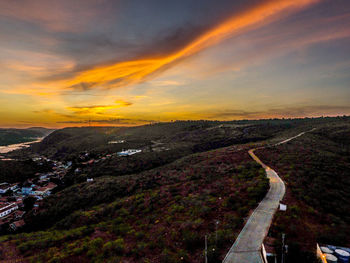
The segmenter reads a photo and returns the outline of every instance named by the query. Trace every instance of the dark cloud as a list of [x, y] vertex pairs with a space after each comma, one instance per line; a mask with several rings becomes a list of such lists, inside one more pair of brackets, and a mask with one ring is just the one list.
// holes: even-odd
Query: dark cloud
[[83, 92], [88, 91], [93, 88], [93, 87], [97, 85], [97, 83], [93, 82], [81, 82], [81, 83], [70, 86], [69, 89], [71, 89], [77, 91], [81, 91]]
[[[96, 67], [108, 65], [124, 61], [141, 59], [145, 58], [154, 57], [170, 54], [180, 49], [207, 30], [211, 25], [199, 25], [187, 24], [180, 27], [168, 29], [157, 33], [152, 39], [140, 41], [135, 40], [131, 41], [127, 41], [122, 39], [115, 40], [112, 36], [102, 34], [86, 36], [76, 35], [78, 34], [65, 33], [63, 37], [58, 38], [60, 44], [57, 47], [55, 51], [73, 58], [77, 61], [77, 65], [73, 69], [43, 77], [41, 80], [46, 81], [51, 81], [65, 79], [73, 77], [78, 73]], [[68, 87], [71, 89], [79, 91], [88, 91], [97, 85], [97, 83], [84, 82]], [[110, 87], [122, 85], [124, 80], [116, 78], [107, 85]]]
[[28, 121], [20, 120], [15, 122], [19, 123], [28, 124], [32, 124], [35, 122]]
[[266, 110], [258, 111], [229, 110], [220, 112], [217, 112], [207, 115], [207, 119], [230, 119], [228, 118], [237, 119], [252, 119], [268, 117], [284, 117], [289, 118], [298, 117], [302, 117], [323, 116], [321, 115], [328, 116], [350, 114], [350, 106], [344, 106], [322, 105], [316, 105], [314, 106], [302, 106], [278, 108], [271, 108]]
[[134, 120], [121, 118], [113, 118], [109, 119], [96, 119], [84, 120], [66, 121], [61, 121], [55, 123], [64, 124], [104, 124], [131, 124], [129, 125], [137, 124]]
[[44, 109], [40, 110], [32, 111], [33, 113], [40, 114], [50, 114], [61, 117], [68, 118], [74, 118], [74, 116], [70, 114], [68, 114], [60, 113], [50, 109]]
[[[121, 2], [119, 12], [125, 11], [121, 24], [117, 20], [115, 26], [110, 25], [101, 29], [98, 24], [89, 31], [75, 32], [68, 31], [50, 34], [58, 43], [51, 49], [56, 53], [71, 57], [77, 62], [76, 67], [65, 72], [45, 77], [41, 80], [57, 80], [69, 78], [80, 72], [96, 67], [114, 64], [119, 62], [168, 55], [179, 50], [208, 30], [234, 14], [250, 8], [260, 2], [252, 0], [249, 4], [245, 1], [237, 1], [219, 0], [214, 3], [208, 0], [202, 0], [199, 6], [197, 1], [147, 1], [147, 5], [144, 1]], [[110, 83], [109, 87], [120, 86], [124, 84], [122, 79], [117, 79]], [[73, 86], [73, 90], [80, 90], [84, 91], [86, 86], [82, 83]], [[165, 70], [171, 65], [167, 65], [160, 72]], [[95, 87], [91, 84], [88, 89]], [[127, 31], [123, 26], [127, 25]]]

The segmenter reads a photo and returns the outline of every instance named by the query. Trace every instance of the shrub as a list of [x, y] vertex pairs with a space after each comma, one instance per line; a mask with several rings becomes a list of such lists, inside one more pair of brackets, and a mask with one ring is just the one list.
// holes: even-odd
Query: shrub
[[90, 247], [97, 249], [102, 247], [103, 243], [104, 243], [103, 239], [99, 237], [100, 238], [98, 238], [91, 240], [89, 246], [90, 244]]
[[224, 206], [230, 209], [235, 210], [237, 208], [238, 204], [235, 197], [233, 196], [229, 196], [224, 202]]
[[184, 230], [182, 234], [184, 243], [187, 248], [189, 249], [193, 249], [197, 248], [201, 245], [202, 241], [201, 238], [197, 232], [186, 230]]
[[160, 262], [163, 263], [175, 263], [179, 262], [179, 259], [174, 255], [170, 252], [171, 251], [165, 248], [162, 252], [161, 255]]
[[54, 257], [50, 260], [47, 262], [52, 263], [58, 263], [62, 262], [62, 261], [61, 257], [57, 256]]
[[112, 255], [116, 253], [120, 253], [120, 254], [124, 252], [124, 246], [125, 248], [124, 241], [122, 238], [120, 238], [113, 241], [110, 241], [104, 244], [102, 249], [105, 256], [106, 255]]
[[122, 235], [127, 233], [131, 230], [132, 230], [131, 226], [126, 223], [122, 223], [120, 224], [113, 224], [112, 227], [112, 232], [117, 235]]
[[91, 258], [96, 256], [97, 255], [97, 251], [96, 248], [91, 247], [87, 252], [87, 256]]

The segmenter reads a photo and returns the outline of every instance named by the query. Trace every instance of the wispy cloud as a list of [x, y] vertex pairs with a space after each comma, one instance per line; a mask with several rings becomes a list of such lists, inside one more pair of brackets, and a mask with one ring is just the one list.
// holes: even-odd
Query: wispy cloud
[[250, 28], [265, 24], [275, 19], [284, 12], [305, 7], [313, 3], [317, 2], [317, 0], [276, 0], [274, 1], [268, 1], [255, 6], [239, 14], [232, 17], [200, 35], [200, 36], [193, 40], [177, 51], [161, 56], [144, 58], [119, 62], [112, 64], [97, 67], [83, 71], [77, 74], [72, 78], [63, 80], [62, 84], [70, 89], [93, 88], [97, 87], [104, 88], [115, 88], [143, 82], [171, 67], [182, 60], [191, 56], [232, 36]]
[[56, 123], [63, 124], [130, 124], [136, 124], [136, 122], [130, 119], [118, 118], [111, 118], [109, 119], [96, 119], [80, 120], [64, 121], [60, 121]]
[[93, 0], [75, 1], [75, 4], [68, 0], [55, 1], [37, 0], [35, 1], [25, 0], [19, 1], [0, 1], [0, 15], [39, 25], [50, 30], [60, 32], [67, 31], [78, 32], [86, 28], [91, 20], [99, 15], [109, 12], [106, 4], [105, 9], [101, 9], [102, 3], [107, 1], [101, 0], [97, 1]]
[[121, 100], [117, 100], [115, 101], [116, 107], [125, 107], [133, 105], [133, 103]]
[[350, 106], [344, 105], [335, 106], [333, 105], [307, 105], [305, 106], [300, 106], [278, 107], [271, 108], [264, 110], [255, 111], [237, 110], [228, 110], [218, 111], [214, 113], [208, 114], [204, 114], [205, 118], [212, 119], [219, 119], [223, 120], [232, 119], [247, 119], [270, 118], [284, 118], [304, 117], [323, 116], [321, 115], [330, 116], [335, 116], [344, 115], [350, 114]]
[[33, 111], [33, 113], [43, 115], [54, 115], [55, 117], [68, 118], [72, 118], [76, 117], [74, 115], [70, 114], [61, 113], [51, 109], [41, 109], [43, 110], [39, 110]]
[[78, 124], [107, 125], [139, 125], [156, 122], [154, 120], [140, 119], [119, 118], [118, 118], [111, 118], [107, 119], [92, 119], [80, 120], [60, 121], [59, 121], [55, 123], [62, 124]]
[[178, 81], [170, 80], [155, 80], [150, 82], [150, 84], [153, 86], [159, 87], [168, 86], [179, 86], [183, 85], [183, 83]]

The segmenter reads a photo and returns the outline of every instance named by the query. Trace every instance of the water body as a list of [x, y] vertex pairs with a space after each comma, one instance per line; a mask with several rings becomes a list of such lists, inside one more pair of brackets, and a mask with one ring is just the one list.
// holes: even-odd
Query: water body
[[[13, 144], [5, 146], [0, 146], [0, 154], [5, 154], [19, 149], [26, 148], [30, 147], [31, 144], [39, 142], [44, 138], [39, 138], [35, 140], [30, 142], [21, 143], [17, 144]], [[0, 155], [0, 160], [2, 159], [3, 160], [1, 157], [5, 157]]]

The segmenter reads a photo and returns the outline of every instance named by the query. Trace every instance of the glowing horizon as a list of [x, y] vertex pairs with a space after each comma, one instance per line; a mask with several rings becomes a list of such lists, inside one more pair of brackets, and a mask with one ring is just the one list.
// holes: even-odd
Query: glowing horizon
[[[64, 0], [56, 7], [61, 11], [56, 13], [48, 8], [49, 2], [40, 0], [34, 5], [32, 1], [25, 0], [22, 7], [8, 0], [0, 4], [0, 18], [7, 22], [0, 37], [2, 79], [0, 83], [0, 127], [25, 127], [36, 126], [57, 127], [85, 125], [89, 120], [98, 125], [136, 125], [157, 121], [213, 119], [223, 120], [295, 117], [330, 116], [350, 114], [349, 77], [346, 73], [349, 67], [350, 5], [345, 2], [330, 7], [330, 1], [312, 0], [273, 0], [247, 4], [237, 4], [220, 1], [214, 5], [211, 1], [203, 2], [204, 11], [218, 10], [211, 18], [204, 20], [205, 14], [188, 8], [184, 2], [172, 3], [173, 8], [158, 7], [152, 0], [142, 12], [136, 8], [138, 4], [122, 3], [115, 5], [106, 0], [97, 9], [93, 1], [84, 3], [76, 15], [81, 15], [80, 23], [69, 26], [74, 20], [69, 1]], [[163, 12], [167, 20], [153, 16], [151, 11], [156, 7]], [[149, 28], [141, 21], [149, 19], [154, 23]], [[25, 41], [27, 35], [35, 35], [36, 39]], [[167, 32], [162, 40], [158, 40], [160, 32]], [[44, 12], [36, 12], [39, 4]], [[324, 9], [329, 11], [327, 16], [322, 16]], [[133, 26], [128, 27], [128, 22], [133, 21]], [[193, 25], [189, 26], [191, 20], [195, 21]], [[20, 29], [10, 33], [15, 27]]]

